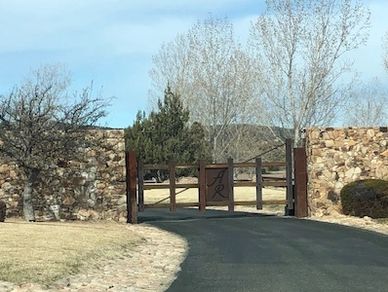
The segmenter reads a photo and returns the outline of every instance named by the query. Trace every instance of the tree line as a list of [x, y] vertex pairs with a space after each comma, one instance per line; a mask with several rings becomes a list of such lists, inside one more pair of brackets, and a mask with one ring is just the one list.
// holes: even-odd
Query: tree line
[[[153, 59], [153, 66], [150, 73], [153, 84], [150, 97], [155, 109], [150, 114], [139, 113], [134, 124], [126, 130], [128, 145], [136, 150], [144, 162], [164, 162], [170, 160], [190, 162], [200, 159], [224, 160], [230, 155], [240, 161], [260, 151], [260, 149], [280, 142], [288, 136], [299, 142], [302, 128], [330, 125], [344, 108], [355, 125], [387, 123], [387, 95], [376, 81], [376, 87], [361, 86], [362, 90], [356, 89], [353, 82], [345, 82], [344, 76], [353, 71], [346, 59], [350, 52], [363, 45], [367, 41], [370, 12], [358, 0], [266, 0], [266, 9], [252, 25], [248, 45], [243, 46], [235, 40], [233, 25], [226, 19], [208, 18], [193, 25], [186, 33], [180, 34], [172, 41], [163, 45]], [[21, 172], [21, 180], [25, 183], [22, 195], [24, 217], [29, 221], [35, 220], [32, 200], [38, 182], [62, 162], [77, 159], [83, 155], [80, 149], [91, 145], [85, 134], [85, 129], [97, 125], [101, 118], [106, 116], [109, 102], [90, 86], [75, 92], [70, 91], [70, 78], [57, 66], [45, 66], [33, 72], [31, 76], [7, 94], [0, 95], [0, 158], [17, 164]], [[259, 137], [251, 134], [253, 125], [263, 125], [268, 129]], [[388, 71], [388, 33], [385, 39], [385, 57], [383, 62]], [[258, 143], [263, 140], [269, 143], [262, 145]]]
[[[229, 156], [241, 156], [244, 147], [257, 152], [256, 141], [243, 134], [248, 130], [243, 126], [238, 128], [233, 125], [263, 125], [267, 127], [270, 135], [262, 138], [277, 144], [287, 138], [272, 129], [278, 127], [288, 129], [285, 133], [297, 143], [302, 140], [302, 129], [310, 127], [330, 126], [341, 118], [344, 125], [363, 126], [377, 126], [387, 123], [387, 92], [378, 81], [364, 85], [355, 79], [355, 71], [349, 58], [351, 52], [364, 45], [368, 41], [370, 21], [370, 11], [358, 0], [306, 0], [300, 1], [286, 0], [267, 0], [265, 10], [251, 25], [247, 43], [243, 45], [237, 42], [231, 20], [212, 17], [196, 22], [187, 32], [178, 34], [175, 39], [162, 45], [158, 53], [154, 55], [152, 68], [150, 72], [152, 83], [150, 94], [150, 104], [155, 105], [160, 92], [169, 83], [173, 91], [180, 93], [184, 105], [191, 113], [190, 122], [200, 122], [206, 130], [206, 138], [210, 146], [213, 160], [218, 161], [224, 160]], [[388, 68], [388, 59], [384, 60]]]

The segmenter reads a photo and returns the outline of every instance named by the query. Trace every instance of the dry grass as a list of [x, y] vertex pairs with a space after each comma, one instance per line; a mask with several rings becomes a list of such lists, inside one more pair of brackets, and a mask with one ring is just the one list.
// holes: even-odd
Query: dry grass
[[118, 257], [133, 247], [141, 238], [123, 225], [112, 223], [27, 223], [20, 221], [14, 221], [0, 224], [0, 280], [18, 284], [28, 282], [48, 285], [54, 281], [67, 275], [75, 274], [86, 267], [93, 267], [103, 260]]
[[[145, 204], [152, 204], [161, 200], [167, 198], [163, 203], [169, 203], [169, 190], [168, 189], [164, 190], [145, 190], [144, 195]], [[235, 201], [256, 201], [256, 193], [255, 187], [235, 187], [234, 190]], [[198, 189], [189, 189], [179, 194], [183, 189], [177, 189], [176, 192], [178, 193], [176, 197], [176, 203], [194, 203], [198, 202]], [[285, 188], [263, 188], [263, 200], [286, 200]]]
[[388, 218], [378, 218], [380, 219], [375, 219], [376, 222], [380, 224], [387, 225], [388, 227]]
[[[163, 190], [146, 190], [144, 193], [145, 204], [153, 204], [162, 200], [166, 204], [170, 203], [169, 196], [169, 189]], [[252, 212], [256, 212], [270, 214], [276, 214], [280, 215], [284, 214], [284, 209], [285, 205], [269, 205], [265, 204], [262, 210], [258, 211], [256, 210], [255, 206], [236, 206], [235, 211]], [[185, 190], [183, 189], [177, 189], [176, 203], [198, 203], [199, 200], [198, 195], [198, 188]], [[234, 187], [234, 193], [235, 201], [256, 201], [256, 191], [255, 187]], [[286, 200], [286, 192], [285, 188], [265, 187], [267, 188], [263, 188], [263, 200]], [[227, 207], [207, 207], [208, 209], [227, 210]]]

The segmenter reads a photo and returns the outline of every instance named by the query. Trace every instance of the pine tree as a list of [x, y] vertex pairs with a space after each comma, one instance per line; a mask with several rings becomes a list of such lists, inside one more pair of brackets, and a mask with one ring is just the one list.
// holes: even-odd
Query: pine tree
[[151, 112], [147, 118], [145, 113], [139, 112], [133, 125], [129, 127], [126, 132], [127, 144], [127, 149], [134, 149], [139, 159], [146, 163], [165, 163], [172, 161], [183, 163], [192, 163], [202, 159], [209, 159], [209, 148], [205, 138], [206, 134], [204, 129], [200, 123], [193, 123], [190, 127], [189, 122], [189, 111], [183, 107], [179, 94], [173, 92], [168, 85], [164, 93], [164, 99], [158, 102], [158, 110]]

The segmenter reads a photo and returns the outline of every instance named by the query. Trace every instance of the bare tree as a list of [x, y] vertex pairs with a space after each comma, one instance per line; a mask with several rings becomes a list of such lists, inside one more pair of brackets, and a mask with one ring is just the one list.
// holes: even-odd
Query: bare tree
[[255, 79], [256, 75], [253, 69], [252, 60], [234, 39], [232, 23], [224, 19], [217, 19], [210, 17], [203, 21], [199, 21], [186, 33], [178, 35], [175, 40], [162, 46], [158, 53], [153, 59], [153, 67], [150, 73], [152, 80], [151, 103], [155, 104], [156, 99], [168, 83], [175, 91], [181, 95], [184, 105], [189, 109], [192, 122], [196, 121], [204, 125], [207, 131], [209, 141], [212, 146], [212, 155], [214, 160], [221, 160], [230, 154], [230, 147], [234, 137], [241, 134], [243, 127], [230, 127], [234, 124], [246, 124], [255, 122], [257, 110], [259, 105]]
[[367, 84], [361, 84], [352, 90], [352, 95], [346, 110], [346, 124], [349, 126], [368, 127], [373, 126], [382, 126], [388, 124], [388, 90], [380, 83], [378, 79], [375, 79]]
[[9, 95], [0, 96], [0, 157], [15, 162], [23, 174], [25, 183], [22, 196], [23, 200], [23, 213], [26, 220], [31, 221], [35, 220], [32, 198], [33, 191], [40, 177], [61, 161], [66, 161], [77, 158], [80, 153], [82, 147], [86, 147], [88, 143], [85, 132], [85, 127], [95, 125], [98, 120], [106, 115], [105, 109], [107, 105], [106, 101], [99, 97], [92, 97], [92, 87], [87, 87], [80, 93], [69, 96], [67, 92], [69, 84], [69, 79], [58, 66], [45, 66], [33, 72], [32, 77], [20, 85], [15, 87]]
[[266, 0], [267, 9], [252, 26], [250, 43], [259, 64], [257, 71], [261, 80], [260, 84], [263, 90], [263, 103], [266, 109], [266, 114], [269, 125], [293, 129], [293, 137], [297, 143], [300, 139], [300, 131], [306, 127], [327, 125], [332, 122], [340, 105], [344, 102], [349, 92], [349, 84], [345, 85], [340, 84], [345, 73], [350, 71], [352, 65], [343, 58], [348, 52], [357, 48], [367, 40], [369, 23], [369, 12], [358, 0]]

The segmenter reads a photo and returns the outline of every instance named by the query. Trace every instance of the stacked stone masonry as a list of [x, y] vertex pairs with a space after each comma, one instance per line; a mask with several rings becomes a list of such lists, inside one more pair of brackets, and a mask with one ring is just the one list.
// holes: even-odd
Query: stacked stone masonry
[[320, 216], [341, 213], [340, 192], [344, 185], [356, 180], [372, 178], [388, 180], [388, 132], [387, 127], [382, 127], [378, 128], [352, 128], [336, 129], [332, 128], [320, 129], [308, 129], [306, 139], [306, 148], [308, 159], [308, 200], [310, 215]]
[[[33, 203], [37, 220], [66, 219], [72, 220], [107, 219], [126, 221], [126, 205], [125, 158], [125, 142], [123, 130], [99, 129], [90, 131], [92, 137], [104, 141], [104, 146], [84, 149], [84, 159], [80, 161], [71, 161], [54, 169], [55, 175], [44, 177], [33, 194]], [[23, 178], [16, 165], [1, 160], [0, 165], [0, 199], [7, 203], [7, 217], [22, 215], [22, 202]]]

